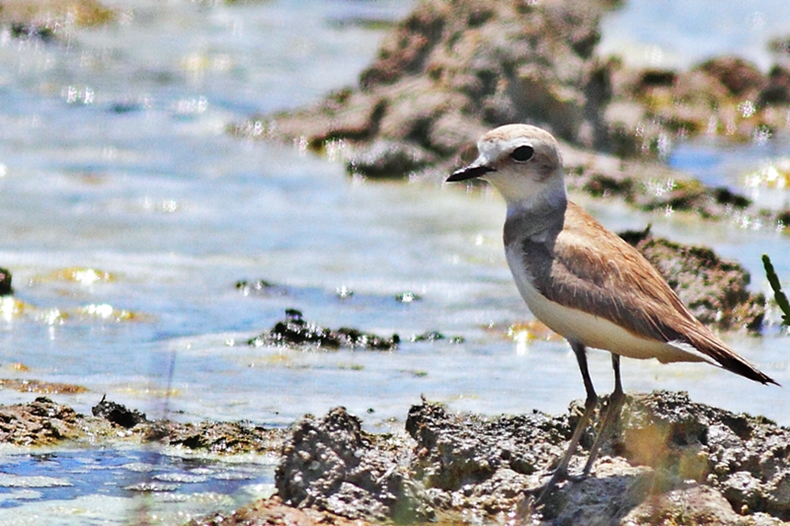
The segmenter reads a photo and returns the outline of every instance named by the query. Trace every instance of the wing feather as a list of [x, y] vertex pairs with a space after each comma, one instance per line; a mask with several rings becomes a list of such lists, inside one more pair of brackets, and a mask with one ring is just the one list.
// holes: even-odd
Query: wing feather
[[[655, 268], [634, 248], [604, 227], [574, 203], [569, 202], [565, 217], [565, 225], [552, 246], [528, 240], [524, 242], [524, 256], [537, 289], [550, 300], [565, 306], [591, 312], [620, 326], [639, 337], [655, 339], [667, 343], [679, 343], [689, 345], [726, 369], [761, 383], [777, 383], [738, 355], [693, 316]], [[549, 257], [531, 257], [535, 251], [550, 251]], [[534, 261], [543, 261], [544, 265], [535, 265]]]

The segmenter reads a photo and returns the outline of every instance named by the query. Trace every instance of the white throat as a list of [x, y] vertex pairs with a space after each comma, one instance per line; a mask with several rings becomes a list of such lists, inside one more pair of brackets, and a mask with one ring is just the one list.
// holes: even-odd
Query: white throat
[[552, 177], [548, 184], [531, 192], [512, 192], [502, 188], [494, 182], [507, 202], [507, 218], [527, 212], [531, 211], [564, 209], [567, 204], [567, 195], [562, 177]]

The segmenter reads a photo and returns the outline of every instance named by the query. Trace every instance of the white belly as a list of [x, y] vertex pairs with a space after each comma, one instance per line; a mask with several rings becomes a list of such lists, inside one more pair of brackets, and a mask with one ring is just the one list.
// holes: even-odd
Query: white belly
[[506, 250], [507, 259], [519, 291], [535, 317], [550, 328], [567, 339], [576, 341], [590, 347], [609, 351], [622, 356], [639, 359], [655, 358], [662, 362], [689, 361], [709, 361], [703, 355], [687, 345], [667, 343], [639, 336], [605, 319], [583, 311], [561, 305], [547, 299], [532, 286], [530, 278], [521, 264], [520, 259], [513, 256], [511, 250]]

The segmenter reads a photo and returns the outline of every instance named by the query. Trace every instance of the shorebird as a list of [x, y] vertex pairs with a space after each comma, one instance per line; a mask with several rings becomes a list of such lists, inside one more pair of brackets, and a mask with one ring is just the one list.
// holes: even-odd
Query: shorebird
[[608, 230], [567, 197], [559, 145], [551, 134], [535, 126], [511, 123], [484, 134], [477, 143], [479, 155], [471, 164], [454, 172], [446, 181], [451, 182], [482, 178], [491, 183], [505, 199], [507, 207], [504, 236], [506, 258], [520, 294], [537, 319], [568, 340], [577, 360], [586, 392], [585, 410], [555, 471], [538, 498], [539, 504], [558, 482], [569, 479], [568, 466], [580, 439], [598, 403], [598, 398], [589, 374], [586, 355], [586, 347], [611, 351], [615, 384], [601, 428], [593, 444], [580, 478], [588, 476], [600, 448], [624, 401], [620, 375], [620, 356], [641, 359], [655, 358], [661, 362], [706, 362], [764, 384], [779, 384], [736, 353], [693, 316], [658, 272], [636, 249]]

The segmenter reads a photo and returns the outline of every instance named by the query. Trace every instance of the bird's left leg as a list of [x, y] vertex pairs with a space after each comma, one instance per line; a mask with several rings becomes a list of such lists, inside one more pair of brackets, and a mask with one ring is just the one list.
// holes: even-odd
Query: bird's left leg
[[590, 377], [587, 363], [585, 346], [579, 342], [569, 341], [576, 357], [582, 375], [587, 397], [585, 403], [585, 409], [577, 424], [566, 451], [548, 483], [544, 487], [536, 503], [540, 505], [558, 482], [568, 479], [568, 466], [584, 431], [596, 407], [598, 399]]

